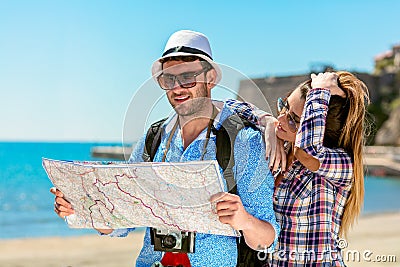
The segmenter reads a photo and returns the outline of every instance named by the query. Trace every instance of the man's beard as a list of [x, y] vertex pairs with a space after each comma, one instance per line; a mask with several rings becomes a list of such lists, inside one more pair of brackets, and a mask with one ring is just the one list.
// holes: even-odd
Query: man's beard
[[204, 84], [204, 87], [199, 88], [196, 92], [196, 97], [176, 106], [174, 106], [174, 108], [176, 112], [179, 116], [189, 116], [198, 115], [202, 116], [203, 110], [207, 109], [210, 99], [207, 94], [207, 90]]
[[186, 117], [187, 116], [192, 116], [197, 114], [200, 115], [204, 112], [201, 112], [207, 107], [207, 103], [211, 100], [209, 98], [201, 97], [197, 97], [199, 98], [192, 99], [181, 104], [175, 107], [175, 110], [178, 115]]

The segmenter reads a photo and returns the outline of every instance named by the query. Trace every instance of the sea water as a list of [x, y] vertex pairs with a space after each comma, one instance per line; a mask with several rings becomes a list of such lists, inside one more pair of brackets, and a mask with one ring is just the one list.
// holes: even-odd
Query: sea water
[[89, 143], [36, 143], [20, 142], [18, 143], [4, 142], [0, 144], [0, 239], [11, 238], [53, 236], [69, 236], [95, 233], [95, 230], [81, 229], [70, 229], [62, 219], [55, 214], [54, 209], [54, 196], [49, 191], [52, 185], [45, 172], [42, 166], [42, 157], [55, 159], [76, 160], [99, 160], [91, 157], [91, 148], [95, 146], [112, 145], [119, 145], [121, 144]]
[[[85, 229], [70, 229], [63, 220], [54, 213], [54, 196], [48, 191], [52, 186], [42, 166], [42, 157], [66, 160], [100, 160], [91, 157], [91, 148], [95, 146], [108, 146], [121, 144], [99, 143], [66, 143], [0, 142], [0, 239], [55, 236], [69, 236], [91, 234], [96, 234], [95, 230]], [[367, 177], [365, 183], [365, 203], [363, 213], [370, 213], [400, 211], [400, 203], [398, 195], [400, 191], [400, 178]]]

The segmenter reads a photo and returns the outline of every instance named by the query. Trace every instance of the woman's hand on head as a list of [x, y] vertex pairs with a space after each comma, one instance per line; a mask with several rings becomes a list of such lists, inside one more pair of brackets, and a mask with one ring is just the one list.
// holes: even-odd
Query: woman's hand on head
[[333, 72], [327, 72], [323, 73], [320, 73], [317, 75], [313, 73], [311, 75], [312, 82], [311, 83], [312, 88], [325, 88], [331, 91], [331, 95], [338, 95], [342, 97], [346, 97], [346, 95], [344, 91], [338, 86], [338, 74], [337, 74]]

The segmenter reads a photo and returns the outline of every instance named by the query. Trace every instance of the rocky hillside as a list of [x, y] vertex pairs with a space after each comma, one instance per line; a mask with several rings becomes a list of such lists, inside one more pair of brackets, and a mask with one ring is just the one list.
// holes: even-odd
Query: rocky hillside
[[384, 122], [382, 126], [377, 133], [375, 139], [375, 145], [389, 145], [400, 146], [400, 106], [397, 106], [397, 108], [393, 109], [391, 113], [390, 114], [389, 119]]

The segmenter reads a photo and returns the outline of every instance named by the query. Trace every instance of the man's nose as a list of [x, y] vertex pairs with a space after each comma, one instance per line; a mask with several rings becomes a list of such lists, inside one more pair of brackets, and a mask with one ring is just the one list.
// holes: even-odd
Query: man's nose
[[175, 78], [172, 90], [180, 89], [183, 87], [181, 87], [179, 82], [177, 78]]

